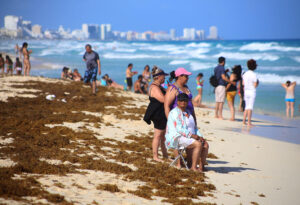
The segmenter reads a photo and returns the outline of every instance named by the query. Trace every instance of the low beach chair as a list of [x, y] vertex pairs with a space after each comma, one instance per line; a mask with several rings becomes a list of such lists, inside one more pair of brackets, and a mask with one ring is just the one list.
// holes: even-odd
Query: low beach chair
[[173, 166], [177, 161], [178, 160], [182, 159], [183, 162], [186, 168], [188, 169], [187, 163], [184, 158], [183, 155], [182, 155], [185, 150], [185, 148], [184, 147], [180, 147], [176, 150], [178, 150], [178, 155], [170, 164], [170, 166]]

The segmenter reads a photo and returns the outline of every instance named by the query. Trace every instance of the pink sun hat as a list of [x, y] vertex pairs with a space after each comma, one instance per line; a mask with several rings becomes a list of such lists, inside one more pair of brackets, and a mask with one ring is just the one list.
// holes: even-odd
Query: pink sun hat
[[185, 68], [181, 67], [179, 68], [177, 68], [175, 72], [175, 76], [177, 77], [181, 75], [188, 75], [188, 76], [192, 74], [192, 73], [187, 71]]

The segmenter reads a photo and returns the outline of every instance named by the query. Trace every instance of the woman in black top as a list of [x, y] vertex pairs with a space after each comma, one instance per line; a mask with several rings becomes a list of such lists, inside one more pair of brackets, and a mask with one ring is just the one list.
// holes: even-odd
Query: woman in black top
[[230, 76], [230, 82], [232, 83], [228, 83], [226, 87], [226, 94], [228, 106], [230, 110], [231, 114], [231, 116], [230, 120], [233, 121], [235, 120], [235, 112], [234, 103], [235, 97], [237, 93], [237, 84], [240, 80], [241, 82], [241, 67], [240, 65], [236, 65], [232, 68], [232, 72]]
[[162, 160], [158, 158], [158, 148], [160, 144], [164, 159], [165, 158], [168, 158], [167, 150], [165, 146], [165, 132], [167, 120], [165, 115], [164, 108], [164, 96], [166, 92], [164, 88], [160, 85], [164, 83], [166, 74], [165, 72], [156, 66], [154, 66], [152, 70], [153, 83], [150, 85], [148, 95], [149, 93], [149, 98], [150, 102], [147, 109], [144, 117], [144, 121], [145, 121], [149, 124], [151, 124], [151, 120], [153, 122], [154, 126], [154, 137], [152, 142], [153, 158], [156, 161], [162, 161]]

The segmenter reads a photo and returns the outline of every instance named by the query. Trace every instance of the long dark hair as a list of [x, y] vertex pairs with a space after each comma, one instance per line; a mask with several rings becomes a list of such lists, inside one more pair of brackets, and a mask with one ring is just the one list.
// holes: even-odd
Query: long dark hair
[[241, 80], [242, 76], [241, 78], [242, 70], [242, 69], [241, 65], [235, 65], [232, 69], [232, 73], [236, 75], [237, 76], [237, 80]]

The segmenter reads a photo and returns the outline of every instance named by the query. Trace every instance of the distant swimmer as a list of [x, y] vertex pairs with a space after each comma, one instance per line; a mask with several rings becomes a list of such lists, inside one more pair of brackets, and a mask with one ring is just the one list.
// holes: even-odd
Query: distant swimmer
[[21, 50], [23, 54], [24, 59], [23, 57], [24, 71], [24, 76], [29, 76], [30, 74], [31, 65], [30, 62], [30, 55], [32, 52], [32, 50], [28, 50], [27, 47], [28, 49], [28, 43], [26, 42], [24, 42], [22, 47]]
[[284, 87], [286, 91], [285, 101], [286, 103], [286, 117], [289, 117], [289, 112], [291, 112], [291, 118], [293, 118], [294, 112], [295, 95], [295, 90], [296, 82], [290, 83], [292, 82], [288, 81], [284, 84], [285, 83], [281, 84], [283, 88]]

